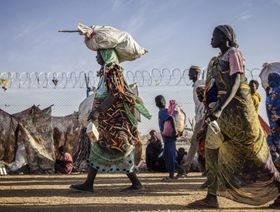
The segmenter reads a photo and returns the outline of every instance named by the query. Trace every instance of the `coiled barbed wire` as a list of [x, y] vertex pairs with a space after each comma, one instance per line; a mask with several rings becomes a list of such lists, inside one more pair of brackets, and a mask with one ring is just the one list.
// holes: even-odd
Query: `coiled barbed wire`
[[[30, 89], [51, 88], [79, 88], [96, 87], [99, 79], [96, 75], [96, 71], [83, 71], [79, 72], [13, 72], [0, 72], [0, 79], [6, 79], [9, 81], [8, 88], [26, 88]], [[192, 83], [189, 79], [188, 74], [189, 70], [176, 68], [172, 69], [164, 68], [162, 69], [154, 68], [149, 71], [145, 70], [129, 71], [125, 71], [124, 73], [126, 80], [129, 84], [132, 83], [137, 83], [139, 87], [166, 86], [191, 86]], [[260, 68], [254, 68], [252, 69], [246, 69], [248, 79], [258, 79], [258, 75], [260, 72]]]

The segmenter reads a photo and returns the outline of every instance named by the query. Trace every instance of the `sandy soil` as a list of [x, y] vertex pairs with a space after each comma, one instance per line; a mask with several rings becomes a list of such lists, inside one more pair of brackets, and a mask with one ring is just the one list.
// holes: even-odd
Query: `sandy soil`
[[216, 210], [191, 210], [185, 207], [186, 204], [205, 196], [206, 191], [198, 188], [204, 182], [205, 178], [201, 177], [200, 173], [191, 173], [187, 178], [167, 183], [161, 182], [161, 178], [167, 174], [163, 173], [140, 173], [139, 175], [145, 188], [142, 192], [134, 193], [120, 193], [120, 190], [129, 185], [128, 179], [123, 174], [100, 174], [97, 176], [94, 193], [85, 193], [75, 192], [68, 189], [70, 184], [81, 182], [85, 179], [85, 174], [73, 175], [68, 176], [62, 175], [30, 175], [8, 176], [0, 176], [0, 212], [13, 211], [41, 211], [49, 211], [53, 212], [58, 211], [65, 211], [69, 212], [80, 211], [178, 211], [228, 211], [232, 212], [239, 211], [277, 211], [265, 209], [267, 205], [260, 207], [254, 207], [233, 202], [224, 198], [218, 198], [222, 209]]

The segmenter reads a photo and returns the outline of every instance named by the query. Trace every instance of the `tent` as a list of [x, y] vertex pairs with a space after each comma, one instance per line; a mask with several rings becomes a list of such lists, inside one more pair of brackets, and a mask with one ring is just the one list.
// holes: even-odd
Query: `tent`
[[10, 163], [14, 160], [17, 147], [16, 137], [16, 133], [18, 125], [18, 121], [11, 115], [4, 111], [0, 109], [0, 157], [0, 161], [6, 161], [4, 162]]
[[71, 114], [70, 115], [58, 117], [54, 116], [52, 116], [52, 120], [53, 136], [55, 149], [58, 149], [58, 147], [63, 146], [65, 147], [66, 151], [73, 155], [77, 150], [80, 135], [81, 125], [79, 121], [79, 112], [75, 112]]
[[42, 110], [36, 106], [31, 107], [18, 113], [12, 115], [0, 109], [0, 161], [3, 161], [9, 164], [15, 160], [18, 147], [18, 142], [23, 142], [27, 156], [27, 161], [31, 172], [53, 172], [58, 147], [64, 146], [67, 152], [68, 152], [74, 156], [74, 160], [76, 166], [75, 169], [79, 171], [84, 170], [87, 168], [86, 160], [89, 154], [90, 143], [85, 132], [85, 128], [83, 128], [79, 120], [79, 113], [77, 112], [66, 116], [56, 117], [51, 116], [51, 106]]
[[35, 106], [32, 107], [18, 113], [12, 115], [19, 122], [18, 126], [19, 130], [17, 134], [17, 140], [21, 140], [25, 143], [25, 147], [27, 154], [27, 159], [31, 172], [42, 171], [54, 171], [55, 153], [53, 137], [53, 132], [51, 122], [51, 107], [46, 108], [42, 110]]

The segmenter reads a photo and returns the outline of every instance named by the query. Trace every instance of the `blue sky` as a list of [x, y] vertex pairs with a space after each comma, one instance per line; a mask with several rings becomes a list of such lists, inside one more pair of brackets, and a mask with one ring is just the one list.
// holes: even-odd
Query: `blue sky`
[[[231, 24], [236, 32], [239, 45], [245, 55], [247, 68], [260, 68], [264, 62], [279, 61], [280, 45], [279, 46], [280, 30], [279, 24], [280, 16], [280, 0], [187, 0], [109, 0], [105, 1], [89, 0], [0, 0], [0, 25], [1, 29], [0, 38], [0, 72], [54, 72], [65, 71], [63, 72], [98, 70], [98, 66], [95, 61], [95, 53], [87, 49], [83, 42], [83, 38], [77, 34], [58, 33], [57, 29], [76, 29], [77, 23], [81, 22], [88, 25], [109, 25], [129, 32], [144, 47], [150, 52], [136, 61], [123, 63], [126, 70], [145, 70], [149, 71], [153, 68], [177, 68], [184, 69], [193, 64], [206, 67], [211, 57], [217, 55], [218, 49], [211, 49], [210, 42], [212, 32], [215, 26], [221, 24]], [[187, 100], [183, 104], [193, 107], [190, 103], [191, 88], [179, 88], [180, 92], [179, 100], [184, 101], [184, 95]], [[152, 88], [145, 88], [145, 95], [152, 106], [154, 96], [150, 92]], [[14, 99], [17, 91], [9, 91], [10, 93], [0, 93], [0, 96], [6, 100], [10, 97]], [[169, 88], [161, 91], [168, 96], [174, 97]], [[84, 98], [79, 93], [75, 99], [79, 101]], [[265, 114], [263, 102], [260, 113]], [[45, 99], [50, 96], [44, 93]], [[185, 110], [193, 112], [193, 108]]]
[[240, 46], [247, 60], [247, 68], [261, 67], [264, 62], [278, 60], [280, 49], [279, 41], [280, 33], [279, 23], [280, 17], [280, 0], [237, 0], [233, 1], [227, 0], [162, 0], [109, 0], [105, 1], [89, 0], [23, 0], [0, 0], [0, 24], [1, 28], [0, 41], [0, 71], [68, 71], [93, 70], [98, 68], [95, 62], [94, 54], [84, 46], [82, 37], [76, 34], [68, 34], [58, 33], [57, 29], [75, 29], [78, 21], [89, 25], [109, 25], [130, 32], [140, 44], [149, 50], [149, 54], [135, 62], [125, 63], [125, 67], [130, 70], [141, 69], [149, 70], [153, 67], [184, 68], [194, 64], [206, 66], [210, 58], [217, 54], [217, 50], [210, 48], [211, 35], [214, 27], [220, 24], [231, 24], [235, 29]]

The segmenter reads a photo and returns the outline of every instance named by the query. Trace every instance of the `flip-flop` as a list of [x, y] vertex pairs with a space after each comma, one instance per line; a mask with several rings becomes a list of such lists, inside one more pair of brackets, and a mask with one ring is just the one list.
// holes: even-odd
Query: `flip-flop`
[[82, 192], [89, 193], [93, 193], [93, 188], [92, 188], [89, 190], [84, 189], [82, 184], [72, 184], [70, 187], [71, 190]]
[[267, 207], [270, 209], [280, 209], [280, 202], [274, 202]]
[[176, 178], [166, 177], [164, 177], [164, 179], [163, 177], [161, 181], [166, 182], [171, 182], [177, 180]]
[[136, 188], [132, 186], [125, 188], [120, 191], [120, 193], [132, 193], [141, 192], [145, 189], [143, 187], [139, 188]]
[[200, 200], [193, 202], [185, 206], [188, 208], [195, 209], [215, 209], [219, 208], [219, 205], [218, 204], [212, 205], [211, 205], [207, 203], [203, 200]]
[[178, 179], [185, 179], [187, 176], [184, 174], [177, 174], [175, 178]]

